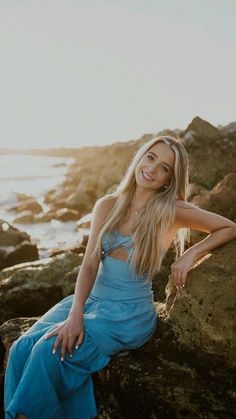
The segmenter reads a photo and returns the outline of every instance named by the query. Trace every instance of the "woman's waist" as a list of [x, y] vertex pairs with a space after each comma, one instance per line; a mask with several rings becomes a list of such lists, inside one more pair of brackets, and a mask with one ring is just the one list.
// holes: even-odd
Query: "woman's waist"
[[107, 299], [116, 301], [119, 300], [130, 300], [140, 298], [149, 299], [147, 300], [153, 301], [153, 292], [150, 284], [145, 284], [143, 280], [136, 280], [124, 281], [119, 278], [110, 277], [104, 274], [97, 276], [97, 277], [91, 292], [93, 296], [103, 299]]
[[99, 270], [98, 275], [103, 275], [112, 278], [116, 279], [119, 278], [123, 280], [124, 281], [145, 281], [147, 278], [143, 276], [139, 275], [134, 272], [133, 271], [130, 262], [126, 260], [123, 260], [108, 256], [106, 256], [105, 261], [104, 259], [102, 263], [100, 266]]

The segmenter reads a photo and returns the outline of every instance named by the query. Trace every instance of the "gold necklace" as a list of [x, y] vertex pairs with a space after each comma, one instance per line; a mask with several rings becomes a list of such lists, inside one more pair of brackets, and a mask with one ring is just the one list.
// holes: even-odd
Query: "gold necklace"
[[139, 209], [137, 209], [135, 210], [134, 208], [134, 215], [137, 216], [144, 210], [146, 206], [143, 207]]

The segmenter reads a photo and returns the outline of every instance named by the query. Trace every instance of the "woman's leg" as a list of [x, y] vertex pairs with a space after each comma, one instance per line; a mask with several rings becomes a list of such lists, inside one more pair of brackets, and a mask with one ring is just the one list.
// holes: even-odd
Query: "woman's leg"
[[66, 356], [64, 362], [60, 361], [60, 346], [53, 356], [52, 347], [55, 337], [44, 340], [43, 335], [57, 323], [67, 318], [72, 302], [73, 296], [64, 299], [50, 310], [11, 346], [9, 356], [5, 384], [5, 405], [6, 419], [15, 418], [17, 414], [24, 419], [63, 419], [77, 417], [87, 419], [97, 415], [96, 404], [93, 389], [92, 372], [102, 369], [111, 358], [100, 351], [85, 328], [84, 339], [78, 350], [74, 350], [72, 357]]
[[4, 400], [5, 410], [13, 398], [20, 381], [27, 361], [36, 342], [49, 330], [54, 327], [56, 323], [65, 320], [68, 314], [74, 296], [72, 295], [65, 298], [54, 306], [46, 313], [30, 328], [12, 344], [9, 353], [5, 376], [5, 383]]
[[104, 354], [97, 348], [89, 334], [85, 330], [84, 339], [78, 350], [74, 350], [72, 357], [66, 356], [63, 362], [60, 359], [60, 347], [55, 354], [52, 354], [53, 337], [46, 340], [40, 338], [31, 351], [27, 361], [20, 381], [17, 387], [12, 399], [6, 407], [6, 419], [11, 418], [18, 413], [22, 414], [31, 419], [63, 419], [75, 417], [82, 419], [87, 419], [97, 415], [96, 403], [93, 390], [92, 373], [101, 369], [109, 362], [110, 358]]

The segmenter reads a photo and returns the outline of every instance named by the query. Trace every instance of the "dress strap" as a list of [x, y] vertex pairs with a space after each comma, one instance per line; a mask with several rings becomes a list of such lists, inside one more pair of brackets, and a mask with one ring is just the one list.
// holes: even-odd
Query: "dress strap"
[[103, 248], [102, 251], [101, 259], [104, 260], [106, 256], [110, 254], [111, 252], [120, 247], [122, 247], [126, 248], [131, 246], [132, 245], [127, 246], [127, 245], [125, 242], [117, 244], [114, 246], [113, 246], [109, 249], [105, 251]]

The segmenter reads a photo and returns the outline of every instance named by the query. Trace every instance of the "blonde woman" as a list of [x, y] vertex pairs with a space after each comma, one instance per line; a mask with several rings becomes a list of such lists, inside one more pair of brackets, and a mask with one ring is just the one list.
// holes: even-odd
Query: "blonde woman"
[[[94, 207], [90, 234], [86, 251], [77, 280], [74, 294], [64, 298], [35, 323], [29, 330], [13, 343], [8, 360], [5, 383], [5, 406], [6, 418], [29, 419], [69, 419], [73, 418], [88, 419], [98, 414], [93, 388], [92, 373], [106, 366], [113, 355], [125, 349], [139, 348], [152, 337], [158, 323], [158, 315], [154, 306], [152, 283], [153, 276], [159, 271], [164, 255], [174, 240], [178, 254], [176, 260], [170, 267], [172, 279], [177, 288], [185, 286], [188, 272], [198, 258], [208, 253], [213, 249], [236, 237], [236, 224], [226, 218], [194, 206], [187, 202], [188, 186], [188, 159], [186, 151], [180, 141], [171, 137], [162, 136], [146, 142], [137, 152], [126, 174], [114, 193], [105, 196], [98, 200]], [[184, 246], [190, 228], [208, 233], [207, 237], [185, 251]]]

